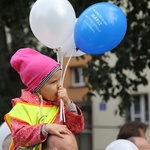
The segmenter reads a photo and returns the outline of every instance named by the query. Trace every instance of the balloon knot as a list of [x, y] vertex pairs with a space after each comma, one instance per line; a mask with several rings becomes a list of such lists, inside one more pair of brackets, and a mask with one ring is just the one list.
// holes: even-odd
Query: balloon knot
[[80, 48], [76, 48], [76, 51], [80, 50], [78, 49]]

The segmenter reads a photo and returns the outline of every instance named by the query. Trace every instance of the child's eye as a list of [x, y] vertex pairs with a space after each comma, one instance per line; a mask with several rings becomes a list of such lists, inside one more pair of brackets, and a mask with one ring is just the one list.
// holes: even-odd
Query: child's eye
[[53, 84], [57, 81], [53, 81], [49, 84]]

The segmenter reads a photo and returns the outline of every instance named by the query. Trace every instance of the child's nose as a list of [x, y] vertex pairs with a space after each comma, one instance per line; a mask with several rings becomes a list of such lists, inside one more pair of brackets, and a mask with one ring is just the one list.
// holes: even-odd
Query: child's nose
[[58, 89], [61, 85], [60, 81], [58, 81], [57, 86]]

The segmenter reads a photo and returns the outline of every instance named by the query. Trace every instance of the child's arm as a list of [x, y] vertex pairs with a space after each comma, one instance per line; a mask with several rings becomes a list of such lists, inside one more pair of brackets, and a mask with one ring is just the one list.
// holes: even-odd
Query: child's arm
[[42, 131], [43, 127], [46, 132], [51, 135], [56, 135], [62, 138], [63, 138], [63, 134], [71, 134], [71, 131], [68, 129], [66, 125], [52, 124], [37, 124], [32, 126], [26, 123], [18, 121], [14, 119], [11, 120], [12, 132], [12, 137], [14, 141], [16, 141], [18, 146], [29, 147], [43, 142], [47, 139], [47, 135], [42, 135], [43, 133]]
[[43, 124], [39, 124], [31, 126], [28, 124], [24, 122], [19, 121], [14, 119], [11, 119], [11, 125], [12, 137], [16, 144], [17, 141], [17, 145], [20, 146], [26, 147], [28, 146], [32, 146], [40, 143], [45, 141], [47, 138], [48, 137], [43, 137], [45, 138], [41, 139], [41, 131]]
[[70, 130], [74, 133], [79, 133], [83, 131], [84, 127], [84, 118], [82, 112], [79, 107], [78, 107], [73, 103], [72, 102], [69, 98], [68, 93], [67, 95], [67, 90], [64, 88], [60, 86], [58, 90], [58, 97], [63, 100], [64, 104], [66, 107], [65, 116], [66, 114], [66, 123], [65, 123]]
[[65, 111], [66, 122], [65, 123], [69, 130], [73, 132], [74, 134], [81, 133], [84, 129], [84, 118], [82, 112], [79, 107], [76, 106], [78, 113], [78, 114], [73, 113], [68, 110]]

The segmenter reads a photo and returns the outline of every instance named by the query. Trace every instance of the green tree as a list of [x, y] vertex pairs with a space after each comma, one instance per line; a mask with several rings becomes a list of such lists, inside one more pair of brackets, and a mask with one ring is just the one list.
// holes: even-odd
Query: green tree
[[[120, 96], [123, 98], [122, 102], [119, 106], [120, 112], [130, 103], [130, 99], [127, 98], [129, 94], [128, 89], [136, 90], [138, 85], [142, 84], [146, 85], [147, 83], [146, 76], [142, 74], [144, 68], [150, 67], [149, 60], [148, 60], [150, 53], [149, 37], [150, 33], [149, 29], [150, 27], [150, 17], [149, 19], [150, 10], [148, 7], [148, 3], [146, 0], [144, 1], [132, 0], [128, 1], [120, 0], [114, 0], [114, 4], [119, 5], [125, 5], [127, 11], [128, 29], [125, 37], [121, 44], [113, 50], [111, 51], [118, 59], [114, 68], [109, 66], [106, 60], [108, 54], [98, 55], [93, 55], [91, 60], [88, 64], [88, 69], [84, 69], [85, 73], [89, 78], [89, 82], [92, 86], [91, 89], [96, 91], [102, 96], [105, 101], [108, 101], [111, 96], [114, 97]], [[18, 74], [10, 67], [9, 62], [10, 58], [14, 52], [18, 49], [22, 47], [30, 47], [37, 48], [38, 45], [37, 40], [32, 33], [29, 26], [29, 15], [31, 6], [36, 0], [17, 0], [13, 1], [9, 0], [0, 0], [0, 65], [0, 107], [1, 105], [0, 114], [0, 122], [4, 121], [3, 120], [3, 116], [11, 107], [10, 101], [12, 97], [20, 96], [20, 90], [23, 86], [21, 82]], [[70, 0], [70, 1], [74, 8], [77, 16], [78, 17], [84, 9], [91, 5], [101, 1], [95, 0]], [[130, 70], [134, 72], [136, 76], [136, 80], [129, 79], [124, 73], [123, 70]], [[43, 46], [42, 52], [53, 57], [54, 57], [53, 53], [47, 48]], [[114, 74], [118, 82], [118, 85], [113, 85], [112, 80], [110, 74]], [[9, 34], [10, 41], [8, 44], [8, 33], [6, 37], [6, 29]], [[99, 63], [97, 66], [94, 62], [99, 61]], [[87, 95], [91, 97], [92, 93], [89, 93]], [[114, 92], [117, 88], [118, 92]], [[141, 13], [142, 17], [139, 17]], [[139, 46], [139, 41], [141, 45]], [[96, 75], [93, 73], [96, 72]]]
[[[30, 29], [29, 22], [29, 15], [32, 3], [34, 3], [34, 0], [18, 0], [14, 1], [6, 0], [1, 0], [0, 3], [0, 35], [1, 33], [0, 40], [0, 104], [1, 108], [0, 113], [0, 123], [1, 121], [2, 123], [4, 114], [10, 110], [11, 108], [11, 100], [12, 98], [20, 95], [20, 89], [25, 86], [21, 83], [19, 75], [11, 68], [9, 62], [10, 58], [14, 53], [17, 49], [24, 47], [30, 47], [37, 48], [38, 45], [37, 40], [32, 33]], [[43, 53], [50, 55], [50, 53], [47, 48], [43, 47]]]
[[[121, 43], [115, 49], [110, 52], [115, 55], [117, 59], [115, 66], [110, 66], [109, 62], [107, 61], [109, 56], [107, 53], [100, 55], [93, 55], [92, 60], [88, 63], [88, 67], [84, 68], [84, 72], [85, 76], [88, 76], [91, 87], [89, 87], [91, 91], [95, 91], [107, 102], [111, 97], [115, 98], [121, 96], [122, 100], [118, 107], [119, 107], [119, 112], [121, 116], [126, 109], [131, 105], [132, 99], [130, 95], [131, 92], [136, 91], [139, 85], [145, 85], [149, 84], [147, 80], [148, 76], [143, 72], [146, 67], [150, 68], [150, 44], [149, 40], [150, 36], [150, 11], [149, 2], [147, 1], [129, 0], [131, 1], [115, 1], [116, 4], [125, 8], [127, 15], [127, 22], [128, 28], [125, 37]], [[125, 72], [130, 70], [135, 77], [134, 79]], [[94, 95], [90, 91], [87, 95], [88, 100]], [[117, 83], [111, 82], [115, 79]]]

